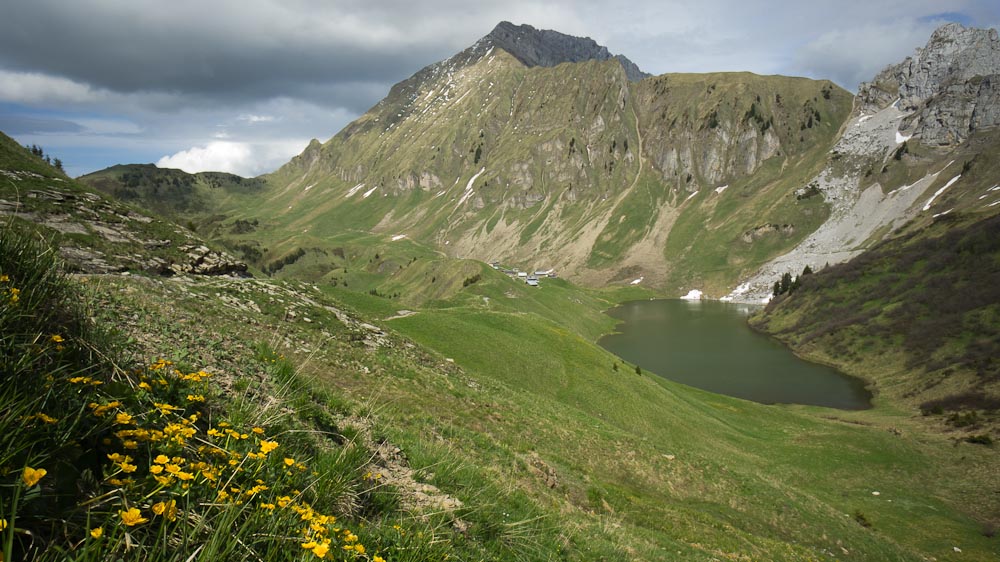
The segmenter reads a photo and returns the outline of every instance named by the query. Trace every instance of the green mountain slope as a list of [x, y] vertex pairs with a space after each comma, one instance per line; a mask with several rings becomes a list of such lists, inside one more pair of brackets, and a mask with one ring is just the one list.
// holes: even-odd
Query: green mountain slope
[[995, 433], [1000, 421], [1000, 301], [1000, 216], [975, 221], [976, 217], [952, 212], [921, 230], [880, 245], [849, 262], [801, 278], [801, 287], [790, 295], [777, 298], [755, 321], [756, 326], [785, 340], [798, 351], [874, 381], [887, 400], [923, 410], [925, 414], [950, 414], [943, 420], [959, 428], [958, 437]]
[[[501, 261], [525, 268], [555, 268], [567, 277], [595, 286], [644, 278], [643, 283], [674, 293], [694, 284], [720, 293], [813, 230], [826, 218], [827, 208], [820, 198], [797, 200], [792, 193], [824, 165], [826, 154], [851, 107], [851, 95], [829, 82], [742, 73], [669, 75], [633, 82], [619, 59], [593, 60], [527, 67], [525, 54], [497, 38], [502, 26], [472, 47], [397, 84], [381, 102], [326, 143], [315, 142], [280, 170], [261, 178], [267, 185], [255, 198], [239, 198], [224, 190], [195, 190], [207, 206], [200, 216], [259, 222], [265, 262], [349, 230], [393, 236], [404, 235], [454, 257]], [[183, 192], [157, 196], [155, 186], [174, 182], [170, 171], [158, 178], [145, 176], [138, 195], [187, 210], [193, 206]], [[746, 234], [770, 223], [787, 226], [778, 234], [747, 239]], [[114, 169], [85, 179], [98, 186]], [[120, 186], [105, 189], [133, 194]]]

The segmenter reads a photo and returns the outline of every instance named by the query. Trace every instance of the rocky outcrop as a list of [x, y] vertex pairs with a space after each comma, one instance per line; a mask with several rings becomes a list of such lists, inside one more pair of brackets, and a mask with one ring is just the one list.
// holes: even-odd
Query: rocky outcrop
[[957, 145], [975, 131], [1000, 126], [1000, 41], [997, 30], [968, 28], [953, 22], [934, 31], [927, 45], [900, 63], [887, 67], [870, 82], [859, 86], [858, 100], [863, 110], [875, 111], [895, 102], [899, 109], [910, 114], [902, 123], [901, 130], [906, 136], [916, 136], [926, 145]]
[[175, 273], [185, 274], [249, 276], [247, 272], [248, 267], [245, 263], [237, 261], [231, 256], [222, 252], [215, 251], [203, 245], [188, 245], [180, 248], [188, 257], [189, 261], [170, 264], [169, 269]]
[[602, 60], [616, 59], [620, 62], [630, 81], [638, 81], [650, 75], [641, 71], [632, 61], [621, 55], [612, 55], [605, 46], [598, 45], [593, 39], [576, 37], [549, 30], [539, 30], [529, 25], [517, 25], [504, 21], [497, 25], [491, 33], [486, 36], [485, 40], [496, 47], [504, 49], [525, 65], [531, 67], [538, 66], [551, 67], [568, 62], [581, 62], [589, 60]]

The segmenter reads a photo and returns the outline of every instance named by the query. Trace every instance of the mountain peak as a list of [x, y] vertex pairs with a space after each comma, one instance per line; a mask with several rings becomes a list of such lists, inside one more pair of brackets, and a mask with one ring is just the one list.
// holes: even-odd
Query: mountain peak
[[552, 67], [565, 62], [581, 62], [589, 60], [602, 60], [617, 59], [622, 65], [629, 80], [638, 81], [649, 76], [623, 55], [612, 55], [606, 47], [600, 45], [588, 37], [577, 37], [550, 30], [540, 30], [526, 24], [516, 25], [507, 21], [502, 21], [482, 40], [503, 49], [527, 66]]
[[860, 84], [858, 96], [862, 107], [877, 110], [893, 103], [909, 115], [902, 125], [911, 134], [918, 134], [924, 143], [938, 145], [951, 145], [964, 141], [973, 131], [1000, 126], [1000, 40], [996, 29], [982, 29], [963, 26], [957, 23], [948, 23], [935, 30], [927, 43], [901, 62], [887, 67], [870, 82]]

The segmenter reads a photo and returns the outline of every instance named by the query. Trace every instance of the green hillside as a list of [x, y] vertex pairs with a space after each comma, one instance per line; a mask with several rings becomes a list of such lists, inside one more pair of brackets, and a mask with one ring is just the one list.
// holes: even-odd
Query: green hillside
[[939, 424], [959, 439], [991, 434], [998, 428], [1000, 405], [1000, 273], [1000, 216], [977, 220], [975, 215], [952, 213], [935, 219], [928, 227], [879, 245], [848, 263], [830, 267], [817, 274], [803, 276], [799, 290], [775, 299], [753, 324], [783, 339], [800, 352], [875, 382], [885, 400], [920, 409], [935, 425]]
[[[292, 280], [194, 276], [99, 275], [62, 278], [53, 272], [52, 253], [22, 237], [40, 226], [19, 219], [2, 227], [2, 354], [9, 377], [3, 378], [7, 427], [1, 495], [7, 526], [0, 534], [8, 560], [31, 550], [41, 559], [187, 560], [198, 551], [217, 559], [312, 559], [318, 545], [329, 544], [327, 556], [345, 560], [603, 560], [826, 559], [854, 560], [987, 559], [996, 554], [997, 498], [981, 492], [996, 482], [996, 449], [928, 432], [924, 420], [887, 399], [866, 412], [761, 405], [693, 389], [636, 371], [593, 343], [613, 322], [601, 312], [620, 300], [647, 295], [641, 290], [588, 290], [558, 278], [531, 289], [478, 262], [449, 259], [415, 241], [347, 231], [336, 243], [346, 268], [337, 284]], [[260, 467], [262, 484], [241, 480], [237, 492], [200, 473], [187, 486], [157, 482], [158, 454], [185, 459], [178, 471], [214, 470], [200, 445], [214, 444]], [[166, 446], [121, 433], [117, 413], [132, 415], [149, 432], [196, 413], [191, 440]], [[301, 509], [338, 518], [311, 531], [319, 540], [303, 540], [300, 513], [280, 507], [286, 494]], [[289, 277], [310, 272], [318, 253], [310, 250], [280, 268]], [[94, 416], [89, 405], [116, 402], [115, 418]], [[159, 374], [159, 358], [174, 361], [179, 374]], [[283, 476], [286, 456], [308, 470]], [[92, 443], [102, 443], [86, 464], [77, 461]], [[264, 441], [280, 444], [270, 456], [259, 449]], [[159, 376], [172, 394], [162, 397]], [[227, 429], [249, 435], [236, 440]]]

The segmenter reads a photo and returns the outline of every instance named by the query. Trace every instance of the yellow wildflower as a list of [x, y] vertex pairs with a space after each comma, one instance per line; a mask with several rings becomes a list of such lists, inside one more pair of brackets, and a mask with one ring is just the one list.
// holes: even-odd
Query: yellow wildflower
[[153, 465], [149, 467], [149, 471], [150, 473], [155, 475], [160, 474], [164, 470], [163, 466], [159, 465]]
[[154, 403], [154, 407], [158, 409], [163, 415], [167, 415], [176, 410], [182, 409], [181, 408], [165, 403]]
[[314, 541], [309, 541], [301, 544], [302, 548], [309, 550], [310, 550], [314, 549], [317, 545], [318, 544]]
[[126, 473], [131, 473], [136, 471], [137, 467], [136, 465], [130, 464], [126, 462], [124, 462], [119, 466], [121, 466], [121, 470]]
[[[0, 282], [5, 282], [3, 283], [9, 282], [9, 276], [5, 274], [1, 275], [0, 276]], [[1, 531], [3, 529], [1, 528], [0, 528]]]
[[5, 530], [8, 524], [6, 519], [4, 518], [0, 518], [0, 531], [1, 531]]
[[22, 478], [24, 482], [29, 488], [35, 486], [41, 478], [42, 478], [47, 474], [47, 470], [43, 468], [36, 469], [31, 467], [25, 467], [22, 473]]
[[119, 515], [125, 525], [130, 527], [148, 522], [147, 518], [142, 517], [141, 511], [137, 508], [132, 507], [125, 511], [119, 511]]
[[177, 509], [176, 504], [176, 500], [173, 499], [168, 502], [158, 502], [152, 506], [152, 511], [158, 516], [165, 516], [172, 521], [176, 519]]
[[262, 440], [260, 446], [261, 453], [266, 454], [276, 449], [280, 445], [276, 441], [272, 441]]
[[372, 560], [372, 562], [385, 562], [385, 561], [381, 556], [377, 555], [375, 555]]
[[252, 432], [258, 435], [260, 435], [264, 434], [264, 429], [260, 427], [252, 427]]
[[134, 423], [133, 418], [130, 414], [123, 412], [116, 413], [115, 424], [126, 425]]
[[354, 545], [354, 550], [359, 554], [364, 554], [365, 552], [365, 548], [362, 544], [358, 543], [359, 544]]
[[101, 538], [103, 534], [103, 529], [102, 527], [98, 527], [90, 530], [90, 535], [92, 538], [97, 539]]
[[166, 455], [160, 454], [154, 458], [154, 463], [161, 464], [166, 464], [171, 460]]
[[176, 500], [171, 499], [166, 508], [166, 516], [168, 520], [172, 521], [176, 520], [178, 510], [176, 504]]
[[289, 458], [285, 457], [283, 462], [286, 466], [290, 467], [294, 465], [296, 461], [292, 458]]
[[203, 402], [206, 400], [205, 399], [204, 395], [198, 394], [199, 395], [190, 394], [188, 395], [187, 396], [187, 400], [191, 402]]
[[45, 423], [50, 424], [56, 423], [59, 420], [44, 413], [35, 414], [35, 418], [36, 418]]
[[54, 334], [50, 336], [50, 341], [54, 343], [61, 343], [65, 340], [60, 336], [62, 335]]
[[320, 558], [324, 558], [329, 550], [329, 541], [324, 541], [323, 543], [319, 544], [313, 549], [313, 553]]
[[143, 381], [138, 384], [139, 388], [147, 391], [151, 391], [152, 389], [151, 385], [147, 382]]
[[275, 504], [271, 503], [263, 503], [259, 506], [263, 509], [270, 510], [268, 511], [272, 511], [276, 508]]

